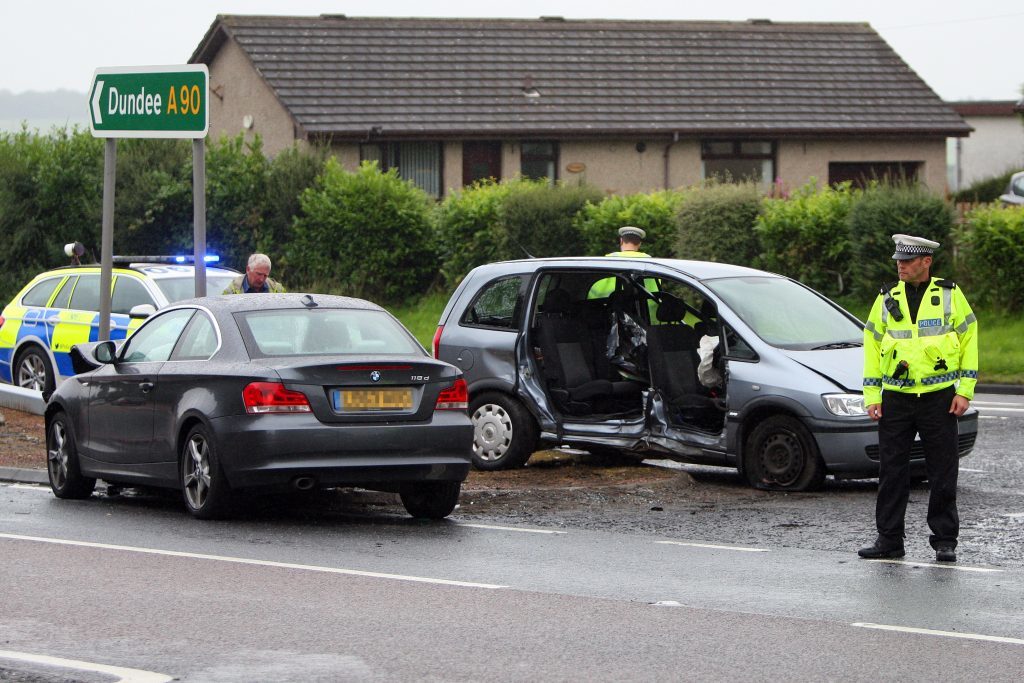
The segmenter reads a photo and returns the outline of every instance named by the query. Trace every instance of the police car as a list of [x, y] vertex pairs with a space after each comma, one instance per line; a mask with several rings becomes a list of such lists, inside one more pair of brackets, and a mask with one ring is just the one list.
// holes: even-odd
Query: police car
[[[41, 273], [31, 280], [0, 313], [0, 381], [49, 394], [64, 379], [74, 374], [70, 352], [75, 344], [98, 340], [100, 299], [100, 264], [66, 266]], [[192, 257], [174, 256], [145, 257], [141, 256], [120, 257], [114, 256], [110, 326], [110, 340], [123, 339], [140, 326], [146, 317], [168, 304], [195, 296], [194, 266], [187, 263]], [[207, 266], [207, 293], [220, 294], [239, 273], [231, 269]], [[68, 245], [67, 253], [74, 257], [73, 245]]]

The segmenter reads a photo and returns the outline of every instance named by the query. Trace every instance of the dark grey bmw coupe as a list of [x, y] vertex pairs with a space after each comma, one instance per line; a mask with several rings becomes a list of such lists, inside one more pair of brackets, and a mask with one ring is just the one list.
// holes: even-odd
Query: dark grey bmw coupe
[[473, 429], [467, 413], [467, 387], [457, 367], [431, 358], [413, 336], [383, 308], [364, 300], [315, 294], [251, 294], [193, 299], [158, 312], [124, 342], [93, 342], [75, 347], [76, 374], [64, 381], [48, 399], [45, 416], [49, 479], [54, 494], [61, 499], [90, 497], [97, 478], [115, 486], [147, 485], [181, 490], [187, 511], [199, 519], [223, 516], [236, 490], [264, 491], [352, 486], [399, 493], [406, 510], [415, 517], [444, 518], [454, 509], [471, 459]]

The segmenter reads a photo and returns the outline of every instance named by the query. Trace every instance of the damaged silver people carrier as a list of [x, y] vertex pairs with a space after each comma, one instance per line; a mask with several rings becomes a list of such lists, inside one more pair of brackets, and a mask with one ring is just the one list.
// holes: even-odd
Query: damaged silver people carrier
[[[574, 446], [595, 453], [611, 453], [737, 468], [754, 487], [798, 492], [820, 486], [828, 473], [841, 478], [869, 478], [878, 476], [877, 427], [865, 413], [862, 394], [862, 323], [836, 304], [792, 279], [750, 268], [718, 263], [652, 258], [582, 257], [512, 261], [483, 265], [470, 272], [447, 303], [434, 338], [434, 356], [460, 367], [469, 385], [471, 414], [474, 425], [474, 465], [486, 470], [520, 467], [541, 444]], [[978, 415], [973, 409], [960, 419], [959, 451], [962, 458], [974, 447]], [[924, 479], [923, 453], [919, 441], [912, 452], [912, 477]]]

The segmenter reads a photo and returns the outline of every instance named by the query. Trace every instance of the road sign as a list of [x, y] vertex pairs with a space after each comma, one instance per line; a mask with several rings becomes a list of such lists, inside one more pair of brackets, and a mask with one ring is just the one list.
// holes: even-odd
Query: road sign
[[95, 137], [114, 138], [205, 138], [209, 125], [209, 73], [205, 64], [137, 67], [104, 67], [96, 70], [90, 91], [90, 116], [92, 133]]

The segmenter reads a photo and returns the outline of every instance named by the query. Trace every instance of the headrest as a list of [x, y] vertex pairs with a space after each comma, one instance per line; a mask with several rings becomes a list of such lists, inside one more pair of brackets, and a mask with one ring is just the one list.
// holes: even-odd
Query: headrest
[[549, 291], [546, 296], [543, 307], [544, 313], [564, 314], [568, 312], [570, 308], [571, 300], [570, 294], [564, 289], [555, 289]]
[[663, 294], [657, 309], [657, 317], [660, 322], [681, 322], [684, 318], [687, 312], [684, 302], [676, 297], [668, 294]]

